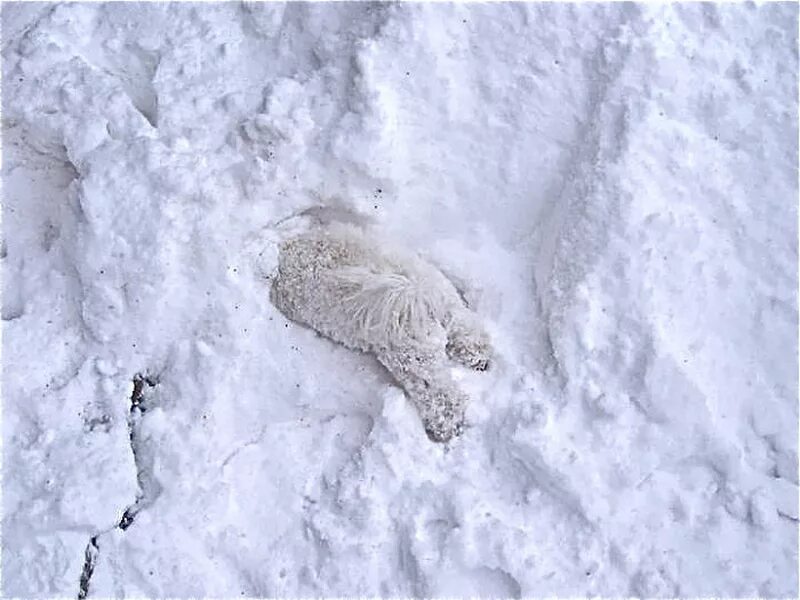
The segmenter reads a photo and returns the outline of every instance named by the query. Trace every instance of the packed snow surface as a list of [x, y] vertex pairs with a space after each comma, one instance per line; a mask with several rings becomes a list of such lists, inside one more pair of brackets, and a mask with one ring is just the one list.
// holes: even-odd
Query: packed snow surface
[[[268, 596], [797, 595], [798, 482], [797, 461], [797, 4], [172, 4], [3, 4], [2, 382], [3, 386], [3, 593], [14, 596]], [[453, 367], [453, 376], [470, 397], [465, 433], [446, 445], [430, 442], [413, 407], [375, 358], [346, 349], [283, 317], [268, 300], [281, 240], [335, 222], [353, 223], [418, 253], [446, 273], [491, 334], [496, 356], [485, 374]]]

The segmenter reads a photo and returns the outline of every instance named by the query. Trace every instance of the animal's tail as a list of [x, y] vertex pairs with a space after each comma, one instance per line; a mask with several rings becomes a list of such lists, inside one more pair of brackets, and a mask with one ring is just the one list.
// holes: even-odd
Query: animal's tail
[[447, 307], [447, 298], [435, 286], [431, 287], [403, 273], [391, 272], [377, 272], [365, 267], [349, 266], [335, 270], [332, 275], [336, 284], [342, 288], [343, 309], [363, 330], [365, 337], [382, 341], [397, 340], [408, 335], [420, 339], [430, 335], [429, 328], [432, 322], [441, 322]]

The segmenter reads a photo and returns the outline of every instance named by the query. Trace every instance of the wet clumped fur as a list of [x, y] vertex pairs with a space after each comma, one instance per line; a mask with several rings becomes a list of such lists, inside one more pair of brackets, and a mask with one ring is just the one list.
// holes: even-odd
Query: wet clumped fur
[[374, 354], [404, 390], [417, 409], [429, 438], [438, 442], [445, 442], [460, 434], [463, 428], [467, 397], [452, 381], [447, 368], [451, 360], [477, 370], [488, 369], [491, 356], [490, 340], [475, 314], [467, 308], [452, 283], [437, 269], [414, 254], [394, 248], [352, 226], [337, 225], [326, 229], [303, 234], [284, 242], [280, 247], [278, 271], [271, 288], [271, 300], [287, 318], [307, 326], [349, 348]]

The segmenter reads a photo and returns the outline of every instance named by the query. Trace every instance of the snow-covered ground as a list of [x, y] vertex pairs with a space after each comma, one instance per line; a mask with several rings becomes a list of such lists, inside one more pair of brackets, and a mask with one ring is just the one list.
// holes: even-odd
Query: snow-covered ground
[[[798, 503], [797, 292], [797, 4], [550, 4], [3, 4], [2, 384], [3, 388], [3, 591], [12, 596], [268, 596], [797, 595]], [[268, 301], [279, 241], [317, 221], [353, 221], [421, 253], [447, 273], [491, 332], [498, 356], [487, 373], [454, 372], [471, 396], [466, 433], [447, 446], [429, 442], [413, 408], [374, 359], [345, 349], [284, 318]]]

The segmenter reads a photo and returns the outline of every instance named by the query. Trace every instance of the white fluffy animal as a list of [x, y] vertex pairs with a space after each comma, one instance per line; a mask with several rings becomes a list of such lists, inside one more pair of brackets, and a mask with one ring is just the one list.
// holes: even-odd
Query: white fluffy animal
[[414, 254], [392, 248], [354, 227], [340, 225], [304, 234], [284, 242], [280, 247], [278, 273], [272, 284], [271, 298], [276, 307], [290, 319], [310, 327], [347, 347], [374, 354], [403, 388], [417, 409], [430, 440], [446, 442], [462, 431], [467, 398], [454, 384], [447, 368], [449, 358], [477, 370], [488, 369], [491, 352], [490, 341], [474, 313], [467, 308], [452, 283], [437, 269]]

